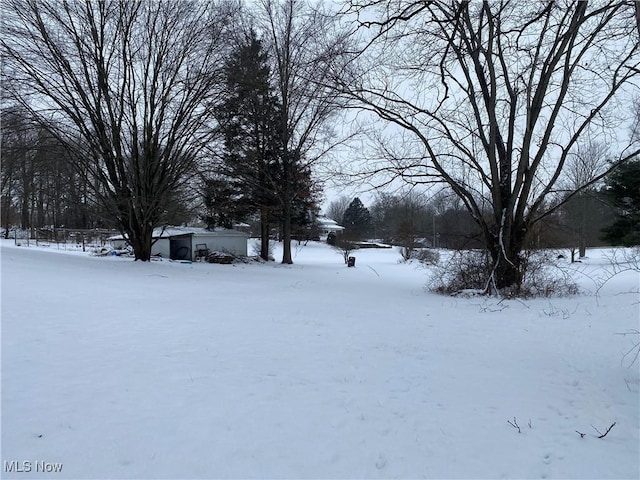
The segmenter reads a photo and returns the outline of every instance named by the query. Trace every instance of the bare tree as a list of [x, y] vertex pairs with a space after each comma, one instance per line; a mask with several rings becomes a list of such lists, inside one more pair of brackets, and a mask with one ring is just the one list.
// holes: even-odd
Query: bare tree
[[220, 58], [225, 42], [221, 41], [229, 24], [228, 4], [192, 1], [115, 0], [70, 2], [59, 0], [9, 0], [3, 4], [4, 28], [1, 43], [4, 62], [3, 80], [6, 91], [31, 112], [32, 116], [72, 153], [78, 172], [97, 180], [95, 191], [96, 198], [112, 216], [133, 247], [136, 260], [150, 260], [153, 229], [163, 223], [163, 217], [176, 191], [182, 186], [212, 131], [208, 124], [220, 81]]
[[5, 228], [5, 239], [9, 234], [10, 225], [20, 224], [23, 229], [30, 229], [32, 236], [37, 228], [54, 227], [91, 228], [99, 226], [95, 209], [84, 178], [75, 171], [66, 151], [48, 132], [30, 120], [29, 113], [18, 107], [8, 105], [1, 109], [1, 143], [2, 161], [0, 165], [2, 183], [1, 187], [2, 203], [0, 208], [2, 219], [1, 225]]
[[307, 172], [314, 163], [340, 142], [330, 127], [329, 120], [337, 115], [340, 107], [336, 90], [327, 85], [328, 75], [341, 58], [337, 53], [344, 50], [345, 34], [337, 34], [335, 17], [326, 15], [314, 9], [304, 0], [261, 0], [258, 15], [262, 27], [265, 32], [265, 41], [270, 43], [275, 65], [273, 69], [277, 91], [282, 105], [282, 131], [284, 150], [281, 161], [281, 181], [279, 196], [282, 212], [283, 254], [282, 263], [292, 264], [291, 239], [293, 206], [300, 198], [296, 187], [301, 173]]
[[37, 136], [35, 127], [28, 119], [24, 111], [15, 107], [8, 107], [2, 110], [1, 127], [1, 141], [2, 161], [0, 165], [1, 170], [1, 187], [2, 203], [1, 207], [2, 219], [2, 225], [5, 229], [4, 238], [8, 238], [12, 218], [11, 214], [14, 209], [19, 211], [20, 224], [23, 229], [30, 228], [30, 203], [34, 172], [34, 162], [35, 146], [37, 142]]
[[532, 227], [557, 207], [544, 200], [559, 189], [559, 179], [584, 137], [611, 145], [611, 157], [591, 178], [577, 187], [574, 194], [598, 181], [611, 169], [639, 153], [638, 143], [629, 132], [635, 113], [630, 103], [638, 93], [639, 51], [633, 6], [627, 3], [593, 2], [460, 2], [365, 1], [349, 3], [343, 12], [359, 20], [356, 32], [365, 46], [354, 55], [351, 72], [339, 71], [335, 77], [344, 92], [366, 109], [395, 127], [403, 139], [400, 155], [394, 151], [393, 136], [384, 148], [393, 161], [374, 169], [413, 183], [443, 181], [451, 187], [478, 224], [493, 261], [493, 270], [486, 289], [516, 294], [522, 280], [521, 250]]
[[326, 211], [325, 215], [339, 223], [342, 222], [343, 217], [346, 210], [351, 202], [351, 199], [348, 197], [343, 195], [330, 203]]
[[595, 189], [595, 185], [592, 180], [601, 172], [607, 169], [608, 147], [601, 143], [595, 143], [587, 139], [582, 143], [578, 144], [575, 152], [567, 158], [567, 164], [564, 172], [565, 176], [564, 185], [566, 192], [562, 192], [559, 198], [563, 199], [569, 196], [574, 197], [565, 202], [562, 209], [565, 214], [567, 227], [570, 231], [573, 243], [571, 247], [571, 260], [575, 262], [575, 254], [576, 246], [581, 259], [586, 256], [587, 236], [590, 225], [595, 224], [596, 211], [602, 201]]

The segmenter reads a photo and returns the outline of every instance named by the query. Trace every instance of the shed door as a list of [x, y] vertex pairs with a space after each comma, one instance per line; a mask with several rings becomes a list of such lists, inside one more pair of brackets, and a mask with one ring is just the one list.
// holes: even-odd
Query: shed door
[[191, 251], [191, 239], [188, 235], [187, 237], [179, 237], [170, 239], [170, 259], [175, 260], [192, 260]]

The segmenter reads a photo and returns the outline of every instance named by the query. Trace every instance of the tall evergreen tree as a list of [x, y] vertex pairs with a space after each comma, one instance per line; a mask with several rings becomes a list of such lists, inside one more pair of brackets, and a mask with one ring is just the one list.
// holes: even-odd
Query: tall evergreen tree
[[244, 221], [248, 215], [252, 212], [252, 208], [248, 201], [247, 196], [242, 193], [237, 181], [228, 178], [224, 176], [215, 176], [203, 179], [203, 201], [206, 212], [200, 217], [206, 224], [207, 228], [214, 229], [215, 227], [232, 228], [235, 222]]
[[[307, 166], [299, 164], [297, 170], [292, 187], [294, 195], [291, 201], [291, 235], [299, 240], [302, 239], [309, 239], [319, 236], [313, 231], [318, 229], [316, 220], [319, 210], [320, 186], [312, 177], [311, 169]], [[284, 232], [285, 222], [284, 215], [282, 215], [282, 237], [284, 242]]]
[[636, 159], [625, 163], [612, 173], [606, 180], [606, 193], [613, 205], [618, 211], [615, 222], [609, 227], [603, 230], [605, 240], [615, 245], [623, 245], [627, 246], [640, 245], [640, 160]]
[[[291, 230], [317, 209], [317, 191], [308, 163], [304, 162], [304, 153], [299, 150], [291, 151], [286, 146], [290, 133], [284, 119], [285, 113], [281, 99], [271, 86], [272, 77], [266, 50], [254, 31], [250, 31], [245, 41], [233, 52], [226, 65], [227, 97], [218, 108], [218, 119], [225, 146], [222, 158], [222, 167], [215, 180], [209, 179], [206, 183], [205, 203], [210, 211], [206, 221], [228, 224], [233, 220], [240, 220], [238, 216], [253, 212], [259, 212], [261, 228], [261, 258], [269, 258], [269, 247], [268, 243], [271, 224], [277, 223], [285, 244], [285, 250], [290, 250]], [[292, 263], [285, 258], [282, 263]]]
[[[270, 86], [270, 69], [267, 62], [267, 55], [255, 32], [250, 30], [245, 42], [235, 49], [228, 60], [226, 67], [226, 78], [227, 96], [219, 107], [217, 116], [224, 139], [221, 172], [227, 183], [226, 188], [220, 188], [219, 178], [217, 193], [223, 193], [237, 205], [245, 205], [259, 211], [261, 227], [261, 257], [267, 261], [269, 257], [268, 245], [270, 228], [269, 221], [278, 206], [277, 192], [279, 184], [278, 162], [282, 151], [282, 143], [279, 130], [281, 110], [279, 103]], [[225, 203], [222, 198], [217, 197], [218, 204]]]
[[345, 228], [345, 235], [348, 235], [352, 239], [357, 239], [362, 238], [369, 233], [371, 225], [371, 216], [369, 211], [362, 203], [360, 199], [357, 196], [351, 203], [345, 212], [342, 222], [342, 224]]

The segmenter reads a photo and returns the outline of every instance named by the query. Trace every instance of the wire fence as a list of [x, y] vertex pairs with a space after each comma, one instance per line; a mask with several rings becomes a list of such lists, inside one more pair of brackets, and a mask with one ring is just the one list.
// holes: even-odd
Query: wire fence
[[87, 249], [105, 247], [108, 243], [108, 238], [118, 234], [119, 232], [115, 230], [101, 229], [80, 229], [58, 228], [39, 228], [35, 229], [27, 230], [12, 229], [5, 238], [10, 238], [14, 240], [16, 244], [29, 246], [33, 244], [37, 246], [54, 246], [59, 249], [69, 249], [87, 251]]

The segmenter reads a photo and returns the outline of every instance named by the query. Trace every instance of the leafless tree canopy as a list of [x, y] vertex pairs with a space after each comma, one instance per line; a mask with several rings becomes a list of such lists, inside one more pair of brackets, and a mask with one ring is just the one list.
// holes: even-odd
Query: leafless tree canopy
[[221, 41], [229, 24], [229, 4], [193, 1], [109, 0], [105, 1], [11, 0], [3, 3], [4, 31], [2, 36], [3, 86], [12, 98], [31, 111], [32, 115], [74, 154], [78, 169], [98, 181], [99, 199], [109, 210], [133, 245], [137, 259], [149, 260], [152, 230], [161, 223], [166, 206], [187, 176], [210, 133], [211, 110], [219, 91], [221, 59], [225, 42]]
[[325, 214], [327, 217], [332, 219], [338, 223], [342, 222], [345, 212], [352, 200], [352, 199], [346, 196], [342, 196], [331, 202], [326, 211]]
[[500, 290], [517, 286], [521, 280], [519, 253], [529, 229], [549, 212], [547, 197], [560, 188], [567, 161], [579, 154], [583, 138], [610, 146], [610, 156], [576, 191], [598, 180], [615, 166], [639, 153], [638, 143], [631, 133], [635, 112], [631, 102], [638, 93], [637, 80], [640, 59], [634, 9], [630, 4], [603, 2], [445, 2], [374, 1], [348, 3], [342, 14], [359, 19], [356, 34], [365, 46], [353, 56], [352, 71], [338, 75], [344, 93], [359, 102], [360, 106], [405, 132], [402, 145], [393, 145], [391, 135], [384, 147], [387, 163], [374, 165], [371, 172], [400, 176], [410, 182], [444, 181], [450, 185], [479, 224], [495, 264], [493, 285]]
[[285, 150], [281, 163], [283, 186], [281, 197], [283, 213], [283, 263], [292, 263], [291, 248], [291, 206], [296, 200], [296, 191], [288, 186], [294, 186], [296, 173], [308, 169], [342, 140], [336, 138], [330, 120], [336, 117], [342, 105], [336, 90], [328, 81], [331, 72], [340, 66], [348, 33], [337, 29], [336, 17], [322, 12], [304, 0], [261, 0], [256, 11], [257, 21], [271, 50], [276, 88], [283, 109], [281, 130], [283, 134]]

